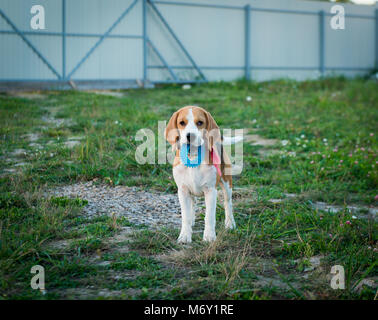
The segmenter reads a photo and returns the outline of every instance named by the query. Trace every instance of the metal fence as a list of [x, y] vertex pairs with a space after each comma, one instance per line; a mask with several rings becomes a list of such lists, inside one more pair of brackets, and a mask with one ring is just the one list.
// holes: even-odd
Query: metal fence
[[[329, 10], [331, 3], [302, 2], [299, 9], [282, 8], [282, 5], [297, 6], [299, 2], [288, 0], [280, 6], [277, 1], [264, 2], [260, 1], [228, 1], [206, 2], [143, 0], [108, 0], [106, 10], [102, 6], [105, 1], [98, 0], [89, 2], [68, 0], [56, 0], [52, 3], [45, 0], [37, 1], [48, 7], [46, 15], [54, 13], [53, 29], [35, 31], [27, 28], [27, 19], [16, 15], [15, 19], [23, 26], [18, 25], [7, 11], [18, 12], [33, 5], [33, 0], [0, 0], [0, 15], [3, 22], [0, 26], [1, 51], [0, 56], [0, 81], [3, 86], [27, 86], [31, 84], [66, 87], [69, 82], [71, 86], [93, 87], [96, 83], [100, 87], [125, 87], [131, 84], [207, 82], [211, 73], [210, 80], [227, 80], [242, 78], [260, 80], [253, 76], [260, 71], [268, 72], [264, 78], [275, 78], [275, 72], [279, 71], [278, 77], [287, 76], [296, 78], [303, 71], [307, 77], [324, 76], [332, 72], [345, 74], [349, 72], [366, 72], [377, 66], [378, 56], [378, 11], [375, 7], [363, 8], [347, 6], [345, 17], [347, 22], [354, 20], [354, 27], [339, 35], [345, 39], [340, 49], [330, 48], [332, 55], [326, 53], [336, 40], [327, 43], [327, 37], [337, 39], [327, 31], [331, 14]], [[89, 8], [87, 19], [82, 18], [75, 13], [78, 5]], [[327, 61], [334, 53], [346, 65], [330, 65]], [[101, 23], [94, 22], [96, 16], [103, 16], [107, 12], [113, 15], [113, 21], [106, 19]], [[261, 32], [269, 35], [276, 27], [275, 42], [260, 36]], [[299, 22], [306, 25], [309, 35], [308, 44], [303, 44], [307, 40]], [[75, 29], [103, 29], [103, 32], [79, 32]], [[271, 65], [263, 64], [266, 53], [270, 53]], [[350, 51], [356, 50], [352, 59], [348, 59], [349, 51], [347, 45], [351, 45]], [[286, 41], [284, 37], [291, 33], [300, 45], [293, 39]], [[199, 64], [203, 60], [219, 62], [219, 64]], [[289, 25], [289, 32], [283, 33], [281, 42], [279, 33]], [[132, 15], [130, 25], [122, 25]], [[277, 22], [271, 15], [279, 16], [281, 20]], [[17, 59], [23, 59], [24, 63], [20, 67]], [[292, 64], [302, 59], [304, 64]], [[114, 58], [115, 52], [120, 52], [120, 56]], [[22, 40], [15, 43], [15, 36]], [[280, 60], [289, 63], [279, 65]], [[191, 30], [197, 34], [192, 38]], [[105, 47], [105, 52], [97, 53]], [[40, 64], [34, 61], [36, 56]], [[282, 55], [275, 52], [282, 50]], [[206, 57], [208, 53], [213, 59]], [[233, 51], [229, 46], [235, 46]], [[125, 30], [132, 33], [125, 34]], [[84, 22], [89, 22], [87, 27]]]

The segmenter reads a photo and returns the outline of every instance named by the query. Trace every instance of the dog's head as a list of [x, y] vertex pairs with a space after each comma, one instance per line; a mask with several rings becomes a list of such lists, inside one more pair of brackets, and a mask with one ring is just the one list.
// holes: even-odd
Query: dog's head
[[221, 139], [219, 128], [211, 114], [202, 108], [195, 106], [187, 106], [180, 109], [173, 114], [165, 130], [165, 137], [170, 144], [175, 148], [179, 148], [184, 144], [189, 144], [193, 146], [199, 146], [203, 144], [207, 138], [210, 150], [212, 149], [213, 145]]

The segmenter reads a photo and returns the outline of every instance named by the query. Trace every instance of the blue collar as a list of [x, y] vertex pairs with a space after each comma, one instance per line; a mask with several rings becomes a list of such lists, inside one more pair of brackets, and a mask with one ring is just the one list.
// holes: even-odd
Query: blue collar
[[204, 153], [205, 149], [200, 146], [198, 146], [197, 154], [197, 158], [192, 160], [191, 161], [188, 157], [189, 152], [190, 154], [190, 144], [183, 144], [180, 151], [180, 157], [181, 161], [185, 166], [190, 167], [192, 168], [197, 167], [201, 164], [202, 160], [204, 157]]

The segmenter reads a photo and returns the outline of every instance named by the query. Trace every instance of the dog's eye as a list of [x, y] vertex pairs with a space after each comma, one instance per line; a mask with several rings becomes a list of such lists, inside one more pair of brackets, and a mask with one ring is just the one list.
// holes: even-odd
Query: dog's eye
[[185, 121], [181, 121], [179, 124], [183, 126], [185, 125]]
[[204, 123], [202, 121], [198, 121], [197, 124], [199, 126], [200, 126]]

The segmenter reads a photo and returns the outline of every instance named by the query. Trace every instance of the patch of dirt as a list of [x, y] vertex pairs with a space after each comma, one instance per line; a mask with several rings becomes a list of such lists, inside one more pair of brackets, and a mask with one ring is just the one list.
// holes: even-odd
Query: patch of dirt
[[276, 144], [280, 141], [276, 139], [272, 139], [264, 138], [257, 134], [254, 134], [250, 135], [243, 136], [245, 137], [245, 141], [248, 142], [252, 141], [251, 145], [260, 146], [264, 146], [264, 147], [276, 145]]
[[140, 294], [143, 291], [140, 289], [132, 289], [134, 288], [119, 290], [111, 290], [104, 288], [99, 290], [96, 288], [87, 287], [89, 288], [71, 288], [63, 290], [54, 290], [54, 292], [58, 292], [61, 294], [61, 298], [66, 299], [78, 299], [83, 300], [87, 299], [88, 300], [92, 299], [105, 298], [114, 298], [112, 297], [121, 298], [126, 298], [135, 296]]
[[252, 261], [253, 266], [252, 270], [256, 273], [262, 274], [263, 273], [270, 273], [274, 272], [274, 271], [273, 267], [277, 265], [270, 259], [268, 259], [261, 257], [254, 257]]
[[187, 253], [185, 249], [178, 250], [172, 249], [174, 250], [170, 250], [167, 252], [162, 254], [156, 255], [155, 254], [155, 259], [158, 261], [162, 262], [167, 265], [177, 265], [177, 262], [184, 261], [187, 257]]
[[21, 156], [25, 156], [27, 153], [28, 152], [24, 149], [15, 149], [14, 151], [9, 154], [12, 156], [16, 156], [14, 157]]
[[[261, 149], [257, 151], [259, 155], [260, 156], [264, 158], [279, 154], [283, 154], [283, 151], [277, 149], [267, 148], [266, 147], [271, 147], [277, 144], [280, 141], [277, 139], [271, 139], [265, 138], [256, 133], [259, 129], [253, 128], [254, 129], [244, 128], [244, 132], [243, 141], [246, 143], [251, 143], [251, 145], [265, 147]], [[250, 132], [254, 132], [254, 134], [249, 134]]]
[[84, 136], [71, 136], [70, 138], [69, 136], [67, 140], [72, 141], [78, 141], [84, 139]]
[[265, 158], [276, 155], [283, 154], [283, 151], [282, 151], [275, 149], [259, 149], [258, 152], [259, 156], [263, 157], [264, 158]]
[[27, 162], [18, 162], [14, 164], [14, 167], [23, 167], [31, 164]]
[[[258, 196], [257, 191], [249, 187], [233, 187], [232, 194], [232, 201], [234, 206], [239, 203], [242, 202], [255, 202], [258, 200]], [[220, 203], [223, 203], [223, 194], [219, 191], [218, 196]]]
[[[275, 277], [269, 277], [258, 275], [257, 276], [258, 279], [252, 284], [257, 287], [275, 287], [289, 291], [291, 290], [290, 286], [279, 278]], [[298, 283], [293, 281], [290, 281], [290, 285], [295, 288], [299, 288], [302, 286]]]
[[146, 225], [152, 228], [159, 228], [163, 226], [173, 226], [177, 227], [181, 225], [180, 207], [177, 195], [154, 192], [149, 192], [140, 190], [135, 187], [117, 186], [113, 187], [105, 185], [96, 185], [92, 182], [84, 182], [57, 188], [50, 193], [56, 196], [64, 196], [72, 198], [78, 197], [87, 200], [88, 204], [83, 209], [83, 214], [88, 217], [92, 217], [103, 214], [121, 216], [126, 217], [128, 221], [137, 225]]
[[35, 99], [45, 99], [46, 97], [47, 96], [38, 92], [29, 92], [17, 91], [13, 91], [15, 92], [10, 92], [9, 91], [8, 96], [11, 96], [21, 98], [34, 100]]
[[[374, 206], [352, 205], [340, 206], [342, 205], [331, 205], [324, 202], [319, 202], [319, 201], [311, 204], [314, 209], [327, 212], [336, 213], [346, 209], [351, 213], [358, 215], [359, 218], [369, 218], [370, 216], [377, 220], [378, 208]], [[285, 198], [271, 199], [268, 201], [275, 204], [281, 203], [286, 200], [298, 197], [300, 197], [300, 195], [288, 193], [285, 193]], [[367, 214], [363, 214], [364, 210]]]
[[39, 140], [41, 135], [38, 133], [29, 133], [24, 135], [23, 134], [22, 138], [26, 139], [31, 142], [34, 142]]
[[120, 98], [125, 96], [126, 95], [122, 92], [106, 90], [95, 90], [91, 91], [87, 91], [93, 93], [100, 95], [116, 97]]
[[7, 168], [3, 170], [5, 173], [15, 173], [17, 170], [13, 168]]
[[15, 162], [15, 160], [12, 160], [13, 164], [13, 167], [9, 168], [4, 168], [2, 173], [0, 176], [1, 177], [5, 177], [9, 175], [20, 173], [22, 170], [22, 168], [28, 165], [30, 165], [30, 163], [24, 162]]
[[[345, 206], [330, 205], [323, 202], [316, 202], [312, 204], [315, 210], [316, 209], [317, 210], [328, 211], [332, 213], [336, 213], [345, 209], [345, 208], [349, 210], [351, 213], [355, 213], [362, 217], [367, 218], [370, 214], [373, 218], [377, 219], [378, 208], [373, 206], [369, 207], [370, 206], [349, 205]], [[368, 216], [359, 214], [359, 213], [362, 209], [368, 213]]]
[[58, 250], [62, 250], [68, 248], [71, 242], [77, 239], [64, 239], [66, 240], [62, 240], [52, 241], [50, 242], [45, 244], [46, 248]]
[[19, 148], [14, 150], [8, 154], [9, 158], [4, 158], [0, 159], [3, 160], [12, 167], [2, 169], [3, 173], [1, 177], [8, 175], [6, 174], [11, 174], [15, 173], [19, 171], [24, 167], [28, 165], [30, 165], [30, 163], [25, 161], [25, 158], [27, 154], [27, 150]]
[[[314, 270], [319, 268], [321, 264], [321, 260], [325, 257], [321, 255], [318, 256], [314, 256], [307, 259], [305, 260], [308, 260], [309, 265], [308, 265], [304, 268], [304, 272], [314, 271]], [[298, 264], [300, 263], [305, 259], [299, 259], [297, 260], [294, 261]]]
[[269, 202], [277, 204], [278, 203], [282, 203], [282, 202], [287, 200], [290, 199], [295, 198], [300, 196], [296, 194], [286, 193], [284, 193], [285, 198], [272, 199], [268, 200]]
[[81, 142], [78, 140], [69, 140], [65, 142], [64, 143], [64, 144], [66, 147], [71, 149], [72, 148], [78, 145], [80, 145]]
[[33, 143], [35, 142], [31, 143], [28, 145], [28, 146], [32, 148], [39, 149], [43, 149], [43, 146], [41, 144], [37, 143]]
[[54, 118], [54, 117], [50, 115], [51, 116], [43, 116], [41, 119], [49, 125], [53, 127], [70, 126], [74, 124], [74, 122], [72, 119], [68, 118]]
[[118, 233], [114, 236], [108, 239], [108, 242], [112, 244], [122, 243], [126, 241], [131, 240], [131, 234], [134, 232], [132, 228], [130, 227], [122, 227], [120, 232]]
[[360, 283], [352, 290], [358, 293], [361, 293], [364, 288], [364, 286], [369, 287], [375, 289], [377, 289], [378, 287], [378, 277], [374, 277], [376, 278], [367, 278], [360, 281]]

